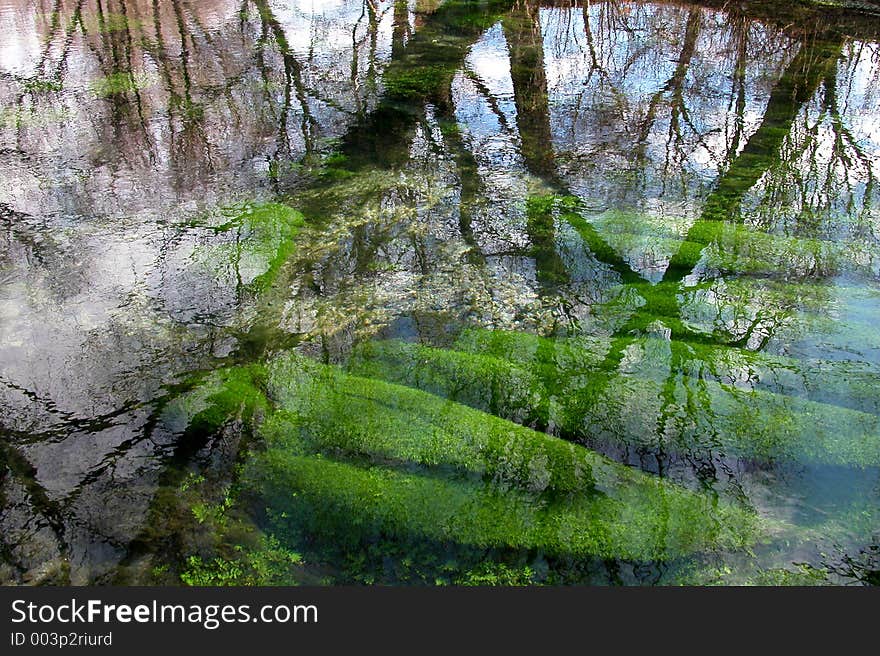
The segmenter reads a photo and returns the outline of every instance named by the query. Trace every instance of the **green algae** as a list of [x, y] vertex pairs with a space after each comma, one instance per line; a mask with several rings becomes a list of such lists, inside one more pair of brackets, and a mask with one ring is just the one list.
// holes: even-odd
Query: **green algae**
[[[622, 370], [570, 370], [564, 361], [555, 363], [561, 385], [547, 390], [560, 400], [561, 414], [556, 422], [565, 433], [582, 437], [599, 437], [623, 444], [642, 446], [665, 446], [699, 452], [720, 452], [763, 461], [790, 460], [847, 465], [874, 466], [880, 465], [880, 418], [867, 412], [773, 391], [774, 379], [766, 380], [764, 390], [750, 382], [760, 375], [760, 366], [771, 372], [801, 364], [792, 359], [776, 358], [696, 343], [683, 346], [661, 339], [645, 338], [629, 341]], [[826, 384], [848, 377], [844, 364], [825, 362], [807, 370], [813, 386], [822, 369], [839, 373]], [[862, 395], [876, 403], [870, 384], [862, 386]], [[676, 345], [677, 370], [672, 368], [672, 345]], [[538, 366], [547, 366], [547, 359], [541, 359]], [[529, 361], [519, 361], [520, 366], [529, 367]], [[668, 423], [657, 426], [661, 417]]]
[[752, 519], [744, 513], [723, 514], [706, 499], [661, 482], [618, 497], [584, 495], [558, 503], [542, 503], [518, 490], [500, 490], [484, 483], [464, 481], [424, 473], [416, 474], [384, 467], [359, 465], [319, 456], [299, 456], [270, 448], [255, 461], [254, 482], [263, 489], [275, 509], [283, 509], [297, 529], [348, 542], [351, 547], [380, 536], [415, 537], [443, 542], [450, 541], [485, 548], [541, 549], [549, 553], [640, 560], [662, 560], [678, 557], [701, 549], [743, 545], [742, 537], [751, 532]]
[[787, 334], [846, 333], [868, 344], [876, 341], [876, 328], [865, 306], [859, 316], [842, 316], [852, 309], [876, 300], [877, 292], [871, 284], [834, 284], [829, 281], [802, 280], [797, 282], [760, 276], [731, 276], [698, 280], [686, 286], [678, 282], [639, 282], [608, 287], [605, 298], [591, 306], [590, 315], [579, 328], [588, 334], [624, 334], [636, 332], [651, 332], [653, 324], [662, 323], [674, 339], [691, 342], [753, 348], [764, 345], [747, 343], [748, 337], [758, 324], [765, 324], [773, 332], [783, 331]]
[[351, 372], [420, 389], [518, 423], [546, 428], [558, 420], [560, 411], [552, 390], [565, 388], [572, 378], [599, 366], [610, 346], [610, 339], [583, 337], [557, 340], [508, 331], [468, 330], [460, 336], [454, 349], [441, 349], [398, 341], [382, 341], [366, 342], [356, 349], [346, 365]]
[[95, 79], [89, 82], [88, 88], [92, 93], [101, 98], [137, 91], [153, 86], [158, 82], [158, 77], [147, 73], [122, 71], [110, 75]]
[[453, 346], [458, 350], [473, 354], [481, 353], [529, 367], [539, 369], [548, 367], [550, 371], [558, 373], [565, 371], [591, 370], [602, 363], [612, 343], [611, 339], [604, 336], [578, 335], [562, 338], [544, 337], [522, 332], [476, 328], [463, 330]]
[[296, 250], [296, 238], [306, 223], [302, 213], [285, 204], [274, 202], [245, 203], [227, 208], [223, 211], [223, 222], [209, 228], [220, 239], [195, 249], [192, 258], [219, 274], [235, 271], [239, 278], [246, 278], [245, 282], [258, 292], [265, 291], [274, 283], [281, 269]]
[[[183, 511], [184, 517], [189, 514], [188, 529], [178, 527], [175, 532], [175, 540], [180, 553], [177, 563], [166, 561], [151, 572], [155, 583], [178, 584], [193, 586], [298, 585], [303, 576], [303, 559], [301, 555], [285, 546], [273, 535], [260, 529], [248, 512], [248, 505], [237, 482], [218, 484], [217, 471], [211, 471], [209, 480], [203, 475], [191, 472], [184, 478], [168, 501], [166, 515], [172, 516]], [[215, 379], [203, 384], [210, 391], [216, 390], [221, 383]]]
[[850, 360], [828, 360], [820, 358], [798, 358], [721, 345], [682, 341], [674, 343], [676, 368], [691, 377], [702, 377], [747, 391], [753, 390], [797, 397], [823, 404], [836, 406], [874, 415], [880, 414], [880, 368], [865, 362]]
[[[629, 341], [622, 356], [622, 368], [608, 371], [600, 368], [605, 351], [592, 348], [604, 343], [593, 339], [578, 347], [577, 338], [553, 341], [530, 335], [482, 330], [465, 332], [458, 345], [473, 355], [398, 342], [385, 345], [373, 345], [352, 360], [352, 370], [437, 393], [514, 421], [526, 422], [537, 416], [562, 434], [577, 439], [600, 440], [629, 446], [662, 448], [693, 453], [729, 455], [766, 462], [791, 461], [860, 466], [880, 466], [880, 419], [874, 414], [747, 385], [756, 365], [773, 370], [776, 364], [795, 366], [795, 360], [743, 354], [738, 363], [736, 350], [689, 344], [680, 359], [691, 358], [691, 365], [680, 362], [681, 371], [670, 371], [672, 343], [655, 337]], [[717, 371], [726, 369], [728, 379], [713, 380], [702, 371], [700, 355]], [[491, 390], [505, 390], [506, 395], [492, 394]]]
[[441, 541], [450, 540], [489, 547], [540, 548], [559, 553], [645, 559], [677, 557], [693, 550], [744, 544], [755, 529], [751, 513], [618, 464], [587, 449], [417, 390], [349, 375], [339, 369], [291, 355], [280, 358], [269, 366], [268, 393], [280, 409], [263, 427], [268, 449], [256, 456], [257, 487], [267, 486], [272, 506], [305, 513], [318, 530], [344, 531], [355, 514], [365, 520], [356, 541], [376, 532], [385, 535], [414, 534]]
[[[160, 523], [170, 522], [175, 547], [179, 552], [176, 559], [168, 560], [152, 571], [153, 582], [194, 586], [298, 585], [304, 577], [302, 556], [279, 541], [271, 532], [266, 532], [255, 523], [249, 504], [248, 493], [239, 482], [241, 465], [237, 464], [230, 471], [209, 470], [204, 474], [187, 473], [173, 490], [166, 489], [162, 496], [163, 511]], [[192, 452], [208, 439], [220, 436], [225, 431], [235, 434], [253, 431], [271, 409], [264, 392], [265, 370], [257, 364], [222, 368], [203, 374], [197, 374], [183, 384], [190, 390], [173, 399], [164, 409], [161, 419], [165, 428], [182, 435], [181, 449]], [[247, 460], [246, 451], [239, 458]], [[189, 441], [196, 443], [187, 449]]]
[[[855, 272], [872, 278], [873, 270], [857, 260], [856, 255], [847, 245], [818, 239], [783, 236], [750, 229], [742, 226], [713, 222], [701, 222], [689, 231], [690, 240], [667, 236], [659, 236], [638, 232], [614, 232], [608, 235], [609, 242], [622, 252], [644, 241], [659, 252], [678, 253], [679, 264], [692, 270], [700, 265], [719, 274], [733, 274], [746, 276], [779, 275], [794, 279], [813, 278], [830, 278], [844, 273]], [[704, 233], [700, 228], [705, 225], [707, 229]]]

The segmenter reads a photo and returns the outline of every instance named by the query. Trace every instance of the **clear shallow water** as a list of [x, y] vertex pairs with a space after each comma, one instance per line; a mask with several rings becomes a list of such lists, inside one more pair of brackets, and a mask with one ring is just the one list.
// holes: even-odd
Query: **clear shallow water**
[[880, 486], [880, 360], [877, 172], [880, 140], [878, 21], [870, 16], [780, 9], [728, 14], [707, 6], [661, 3], [521, 4], [292, 2], [0, 3], [0, 223], [0, 392], [2, 396], [1, 578], [6, 582], [292, 583], [297, 582], [514, 583], [877, 583]]

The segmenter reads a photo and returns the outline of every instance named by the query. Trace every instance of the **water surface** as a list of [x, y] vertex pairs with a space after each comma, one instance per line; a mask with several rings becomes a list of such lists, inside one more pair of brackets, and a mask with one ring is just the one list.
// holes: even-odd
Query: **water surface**
[[374, 0], [196, 2], [0, 0], [0, 581], [11, 583], [348, 583], [877, 584], [880, 543], [880, 219], [875, 173], [880, 165], [880, 18], [839, 9], [758, 5], [726, 10], [718, 3]]

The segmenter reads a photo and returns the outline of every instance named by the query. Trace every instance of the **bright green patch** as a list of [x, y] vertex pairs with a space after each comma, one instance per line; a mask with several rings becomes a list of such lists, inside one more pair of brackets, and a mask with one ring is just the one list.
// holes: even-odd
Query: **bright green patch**
[[[723, 454], [764, 461], [793, 460], [845, 465], [875, 466], [880, 464], [880, 418], [873, 414], [754, 387], [737, 385], [740, 380], [749, 380], [759, 364], [773, 370], [774, 359], [746, 354], [737, 361], [734, 349], [676, 345], [676, 362], [673, 367], [672, 343], [657, 338], [633, 339], [610, 362], [616, 369], [602, 369], [602, 359], [610, 348], [604, 340], [553, 340], [523, 334], [487, 331], [468, 331], [457, 345], [471, 354], [400, 343], [370, 345], [351, 361], [354, 370], [435, 393], [511, 420], [525, 423], [539, 419], [570, 437], [607, 441], [641, 447], [670, 449], [695, 454]], [[792, 360], [776, 359], [791, 366]]]
[[158, 79], [156, 76], [141, 72], [134, 73], [130, 72], [119, 72], [111, 75], [93, 80], [89, 84], [89, 88], [92, 93], [99, 97], [107, 97], [115, 95], [123, 94], [147, 88], [157, 83]]
[[584, 495], [557, 501], [543, 501], [519, 489], [501, 489], [483, 482], [462, 480], [433, 472], [415, 473], [377, 466], [363, 466], [323, 457], [293, 455], [282, 449], [270, 449], [255, 458], [253, 478], [274, 509], [284, 509], [289, 530], [304, 531], [352, 548], [381, 536], [458, 543], [482, 548], [541, 549], [547, 553], [638, 560], [666, 560], [704, 549], [741, 546], [755, 525], [748, 513], [713, 507], [709, 500], [658, 480], [631, 480], [620, 486], [619, 495]]
[[675, 558], [696, 550], [740, 546], [750, 540], [756, 524], [752, 514], [616, 463], [576, 445], [420, 391], [345, 374], [338, 369], [288, 355], [274, 362], [269, 369], [269, 395], [284, 411], [275, 415], [263, 428], [268, 448], [252, 461], [252, 482], [270, 500], [269, 506], [294, 518], [291, 523], [322, 535], [342, 533], [334, 538], [355, 543], [378, 536], [452, 541], [489, 548], [541, 549], [554, 553], [645, 560]]
[[296, 250], [295, 239], [306, 222], [301, 213], [285, 204], [271, 202], [267, 203], [247, 203], [227, 208], [223, 212], [223, 222], [210, 228], [220, 239], [197, 249], [192, 257], [214, 271], [219, 275], [232, 276], [251, 286], [257, 291], [264, 291], [272, 285], [283, 265]]

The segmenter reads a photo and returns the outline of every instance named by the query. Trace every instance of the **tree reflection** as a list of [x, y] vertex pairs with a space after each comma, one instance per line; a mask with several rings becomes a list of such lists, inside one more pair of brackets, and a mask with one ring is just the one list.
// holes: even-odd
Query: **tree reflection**
[[[582, 441], [651, 470], [722, 488], [749, 503], [749, 461], [710, 447], [723, 441], [719, 399], [741, 404], [740, 390], [780, 393], [876, 415], [873, 395], [821, 393], [810, 387], [809, 377], [853, 360], [870, 383], [880, 362], [858, 348], [876, 335], [871, 327], [843, 325], [872, 303], [877, 274], [876, 101], [871, 89], [880, 72], [871, 22], [838, 21], [833, 31], [810, 13], [785, 14], [777, 26], [758, 8], [720, 12], [714, 3], [555, 3], [536, 0], [444, 5], [372, 0], [309, 11], [264, 0], [58, 2], [41, 14], [39, 47], [1, 77], [8, 192], [3, 191], [4, 275], [18, 314], [5, 336], [14, 345], [33, 335], [57, 357], [48, 366], [24, 346], [9, 347], [2, 375], [10, 408], [5, 418], [3, 495], [19, 499], [3, 525], [18, 536], [29, 513], [51, 532], [59, 554], [72, 555], [84, 579], [107, 575], [89, 570], [90, 548], [123, 552], [137, 527], [102, 536], [94, 520], [95, 499], [111, 490], [129, 458], [149, 462], [130, 479], [144, 482], [142, 514], [167, 463], [197, 460], [217, 446], [205, 437], [184, 444], [159, 418], [182, 373], [260, 359], [295, 344], [328, 362], [344, 360], [356, 343], [379, 335], [447, 346], [468, 325], [563, 337], [602, 337], [599, 371], [577, 428], [551, 420], [551, 399], [528, 418], [535, 427]], [[255, 290], [248, 275], [247, 229], [221, 235], [218, 205], [254, 198], [284, 198], [309, 220], [270, 287]], [[633, 415], [630, 382], [651, 383], [636, 429], [646, 439], [636, 448], [613, 443], [602, 418]], [[69, 490], [48, 492], [52, 438], [79, 443]], [[192, 263], [221, 240], [230, 257], [207, 272]], [[69, 387], [56, 381], [82, 370], [86, 361], [107, 373]], [[5, 545], [4, 561], [20, 563], [13, 579], [31, 570], [14, 539]], [[555, 363], [557, 342], [545, 341], [538, 358]], [[846, 315], [840, 326], [817, 329], [833, 313]], [[543, 383], [552, 388], [556, 375], [542, 368]], [[54, 324], [59, 340], [40, 330]], [[50, 296], [49, 310], [33, 299]]]

